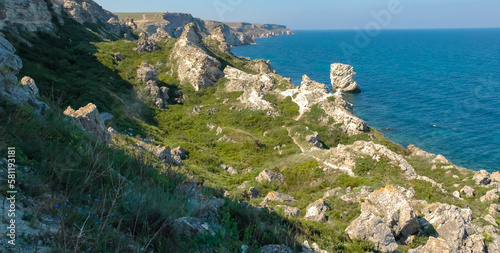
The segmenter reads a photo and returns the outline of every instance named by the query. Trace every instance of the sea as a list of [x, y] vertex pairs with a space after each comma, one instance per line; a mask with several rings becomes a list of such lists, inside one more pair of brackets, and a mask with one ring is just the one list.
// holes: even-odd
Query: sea
[[384, 30], [368, 34], [362, 31], [341, 30], [333, 31], [296, 31], [296, 35], [257, 39], [258, 44], [232, 48], [234, 55], [270, 60], [273, 68], [284, 77], [290, 77], [295, 85], [299, 85], [304, 74], [308, 75], [311, 79], [331, 86], [329, 74], [330, 64], [338, 62], [352, 65], [357, 73], [354, 77], [362, 91], [360, 94], [350, 94], [346, 97], [354, 106], [354, 114], [395, 142], [405, 146], [412, 144], [432, 153], [445, 155], [453, 164], [475, 170], [484, 169], [491, 172], [500, 170], [500, 29], [437, 29], [433, 30]]

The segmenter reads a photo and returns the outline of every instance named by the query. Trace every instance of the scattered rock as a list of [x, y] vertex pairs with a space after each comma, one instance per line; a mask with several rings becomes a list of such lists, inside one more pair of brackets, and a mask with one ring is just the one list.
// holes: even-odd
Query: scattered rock
[[486, 249], [484, 239], [485, 238], [481, 235], [475, 234], [468, 237], [465, 243], [465, 248], [464, 246], [465, 252], [478, 253], [486, 253]]
[[253, 187], [252, 187], [248, 190], [247, 194], [249, 197], [249, 198], [253, 199], [263, 197], [260, 194], [260, 193], [257, 188]]
[[385, 222], [376, 215], [372, 213], [368, 212], [362, 210], [361, 215], [348, 226], [345, 231], [348, 236], [352, 239], [363, 240], [368, 241], [373, 243], [376, 249], [385, 252], [394, 252], [398, 249], [398, 245], [391, 231], [388, 227]]
[[177, 186], [175, 190], [188, 198], [195, 199], [200, 198], [204, 197], [203, 196], [201, 192], [202, 187], [205, 181], [203, 180], [185, 180], [184, 182]]
[[498, 171], [495, 172], [490, 175], [490, 177], [493, 181], [498, 182], [500, 183], [500, 172]]
[[441, 252], [445, 253], [446, 252], [450, 252], [450, 248], [445, 240], [438, 238], [433, 237], [429, 237], [429, 239], [427, 242], [425, 246], [421, 246], [415, 249], [411, 249], [407, 252], [410, 253], [434, 253]]
[[271, 201], [269, 202], [277, 202], [284, 203], [289, 205], [294, 203], [298, 201], [291, 196], [286, 194], [285, 194], [273, 191], [271, 193], [270, 191], [264, 199], [263, 202], [264, 203]]
[[475, 195], [475, 191], [472, 187], [468, 186], [463, 187], [460, 191], [460, 193], [465, 193], [467, 198], [473, 198]]
[[229, 137], [230, 136], [224, 135], [216, 141], [221, 142], [225, 142], [236, 143], [236, 141]]
[[459, 191], [454, 191], [452, 194], [453, 196], [459, 199], [462, 199]]
[[152, 80], [148, 80], [145, 89], [153, 99], [153, 103], [160, 109], [164, 109], [164, 106], [168, 105], [168, 99], [170, 98], [168, 94], [169, 89], [166, 87], [159, 87], [156, 81]]
[[494, 189], [489, 191], [488, 190], [485, 195], [480, 198], [480, 201], [483, 202], [492, 202], [498, 199], [499, 199], [499, 194], [498, 196], [499, 191], [498, 189]]
[[222, 127], [218, 126], [216, 131], [216, 135], [217, 135], [221, 134], [223, 130]]
[[295, 207], [291, 207], [286, 205], [278, 205], [277, 208], [279, 208], [283, 209], [284, 215], [286, 217], [299, 217], [300, 214], [300, 210], [299, 209]]
[[191, 217], [183, 217], [175, 220], [174, 221], [173, 225], [173, 229], [172, 229], [175, 233], [189, 237], [193, 237], [202, 234], [206, 231], [211, 229], [206, 229], [207, 226], [202, 226], [202, 225], [199, 219]]
[[314, 243], [310, 246], [308, 241], [307, 240], [303, 243], [301, 244], [302, 248], [302, 253], [329, 253], [325, 250], [323, 250], [315, 243]]
[[325, 199], [331, 196], [337, 195], [338, 193], [341, 189], [342, 188], [338, 187], [337, 188], [329, 190], [323, 195], [324, 200]]
[[318, 148], [323, 148], [323, 144], [322, 144], [320, 135], [317, 132], [311, 135], [306, 136], [306, 141], [314, 146]]
[[485, 186], [490, 184], [491, 183], [490, 174], [485, 170], [480, 170], [474, 175], [473, 179], [476, 183], [476, 185]]
[[497, 215], [500, 211], [500, 205], [498, 204], [491, 204], [488, 210], [489, 210], [489, 214], [493, 215]]
[[212, 115], [217, 113], [220, 111], [216, 108], [213, 108], [209, 110], [209, 113]]
[[261, 183], [264, 181], [270, 183], [281, 184], [286, 185], [284, 175], [277, 169], [269, 170], [271, 169], [266, 169], [260, 173], [256, 178], [257, 181]]
[[357, 73], [353, 71], [353, 67], [347, 64], [335, 63], [331, 64], [331, 69], [330, 73], [331, 83], [334, 90], [339, 89], [345, 92], [360, 93], [361, 91], [357, 84], [352, 77]]
[[498, 225], [495, 219], [489, 214], [485, 216], [484, 215], [484, 220], [485, 220], [493, 225], [493, 226], [498, 227]]
[[309, 204], [307, 207], [306, 215], [305, 215], [304, 219], [314, 221], [324, 222], [327, 220], [326, 213], [326, 212], [331, 210], [331, 208], [323, 199], [319, 199], [313, 203]]
[[238, 172], [235, 168], [231, 167], [230, 166], [227, 170], [227, 173], [231, 175], [237, 175], [238, 173]]
[[[199, 114], [201, 111], [201, 107], [199, 106], [195, 106], [193, 109], [193, 113], [195, 114]], [[211, 130], [214, 128], [213, 124], [212, 126], [211, 124], [208, 128]], [[208, 124], [207, 125], [208, 127]]]
[[160, 48], [155, 40], [154, 40], [150, 38], [145, 34], [143, 33], [140, 37], [138, 41], [137, 40], [137, 45], [133, 50], [140, 53], [145, 52], [151, 52], [158, 51]]
[[[251, 181], [244, 181], [242, 184], [237, 187], [237, 190], [243, 191], [246, 190], [247, 187], [250, 182]], [[222, 165], [221, 164], [221, 168], [223, 168], [224, 170], [228, 170], [226, 169], [229, 168], [228, 166], [224, 164]], [[224, 165], [224, 167], [223, 166]]]
[[90, 103], [84, 107], [80, 108], [76, 111], [69, 106], [64, 112], [64, 114], [72, 118], [76, 125], [85, 131], [95, 136], [97, 140], [103, 143], [108, 144], [112, 138], [105, 125], [104, 122], [95, 105]]
[[442, 155], [437, 155], [433, 160], [432, 162], [435, 163], [440, 163], [445, 164], [450, 162]]

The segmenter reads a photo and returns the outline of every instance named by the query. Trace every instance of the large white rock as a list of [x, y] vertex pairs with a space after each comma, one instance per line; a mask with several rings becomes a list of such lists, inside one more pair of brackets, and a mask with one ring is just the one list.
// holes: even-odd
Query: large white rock
[[354, 81], [353, 76], [357, 73], [353, 71], [353, 67], [349, 65], [340, 63], [332, 63], [331, 66], [330, 76], [333, 89], [340, 89], [345, 92], [359, 93], [362, 90], [358, 86], [356, 82]]
[[75, 111], [69, 105], [64, 112], [64, 114], [72, 118], [76, 125], [87, 132], [95, 136], [99, 141], [108, 144], [111, 140], [111, 136], [107, 129], [101, 116], [98, 111], [97, 107], [94, 104], [90, 103], [83, 107], [82, 107]]

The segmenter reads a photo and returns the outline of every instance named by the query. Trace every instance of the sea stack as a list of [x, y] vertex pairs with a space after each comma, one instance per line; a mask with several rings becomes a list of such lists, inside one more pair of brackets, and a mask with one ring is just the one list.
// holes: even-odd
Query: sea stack
[[339, 63], [332, 63], [331, 66], [330, 76], [333, 90], [340, 89], [345, 92], [356, 93], [360, 93], [361, 91], [353, 77], [356, 73], [351, 65]]

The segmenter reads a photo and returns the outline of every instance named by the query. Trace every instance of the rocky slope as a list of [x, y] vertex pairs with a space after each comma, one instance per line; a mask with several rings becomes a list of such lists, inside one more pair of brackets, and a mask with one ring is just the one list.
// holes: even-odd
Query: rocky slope
[[[170, 14], [172, 22], [162, 28], [164, 34], [153, 40], [159, 47], [155, 50], [137, 50], [136, 42], [121, 40], [102, 43], [102, 36], [89, 40], [66, 34], [58, 37], [42, 36], [33, 39], [19, 31], [5, 30], [6, 37], [0, 37], [0, 150], [6, 154], [8, 146], [15, 146], [19, 157], [19, 212], [23, 217], [19, 224], [25, 236], [19, 240], [21, 252], [53, 251], [162, 252], [197, 251], [202, 252], [438, 252], [496, 252], [500, 250], [500, 172], [475, 171], [455, 166], [443, 156], [429, 153], [411, 145], [405, 148], [393, 143], [353, 114], [353, 106], [344, 99], [344, 92], [359, 92], [352, 66], [334, 63], [330, 71], [333, 90], [304, 76], [300, 87], [293, 86], [288, 79], [277, 74], [267, 62], [245, 60], [228, 52], [232, 38], [224, 25], [208, 36], [202, 23], [185, 14]], [[84, 23], [109, 14], [91, 3], [66, 1], [76, 13], [72, 17]], [[72, 55], [59, 54], [56, 60], [86, 69], [89, 73], [62, 67], [51, 61], [46, 62], [45, 43], [50, 45], [53, 53], [67, 52]], [[97, 83], [100, 92], [94, 93], [86, 86], [74, 85], [74, 71], [90, 85]], [[24, 21], [18, 21], [29, 29], [39, 29]], [[235, 29], [247, 29], [245, 24], [234, 24]], [[88, 37], [95, 35], [84, 28], [80, 30]], [[7, 181], [6, 173], [0, 173], [0, 182]], [[1, 159], [1, 169], [6, 171], [6, 161]], [[46, 30], [57, 33], [57, 24]], [[24, 41], [34, 44], [28, 52]], [[20, 71], [31, 76], [18, 79]], [[93, 17], [77, 15], [88, 11]], [[85, 64], [73, 60], [76, 54]], [[69, 23], [70, 28], [77, 29], [81, 26]], [[69, 45], [66, 35], [74, 39]], [[264, 29], [260, 25], [248, 29]], [[272, 26], [265, 29], [285, 29]]]

